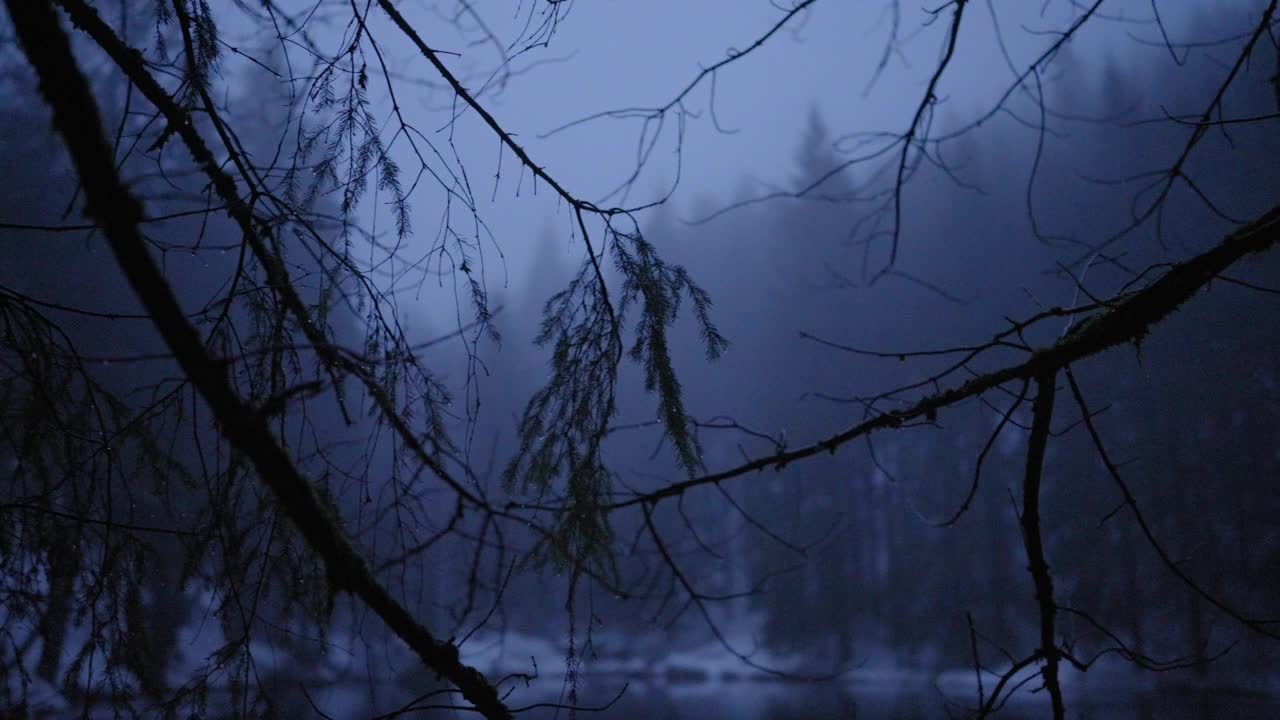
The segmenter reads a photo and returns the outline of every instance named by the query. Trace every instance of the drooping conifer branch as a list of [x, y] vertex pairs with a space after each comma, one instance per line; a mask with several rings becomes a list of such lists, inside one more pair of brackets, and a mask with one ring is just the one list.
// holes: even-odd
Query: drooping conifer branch
[[331, 578], [340, 578], [343, 585], [372, 609], [420, 658], [426, 666], [454, 684], [485, 718], [503, 720], [513, 716], [499, 698], [495, 687], [477, 670], [461, 663], [456, 645], [438, 639], [377, 581], [364, 559], [326, 511], [310, 481], [304, 477], [274, 437], [262, 415], [252, 410], [236, 393], [219, 362], [208, 354], [195, 328], [185, 318], [171, 287], [151, 256], [138, 228], [144, 208], [119, 179], [112, 153], [103, 133], [97, 104], [76, 62], [52, 4], [46, 0], [6, 0], [17, 36], [40, 81], [40, 91], [52, 109], [54, 123], [64, 139], [83, 186], [88, 213], [101, 228], [123, 273], [188, 378], [210, 407], [227, 441], [246, 455], [310, 547], [323, 559]]

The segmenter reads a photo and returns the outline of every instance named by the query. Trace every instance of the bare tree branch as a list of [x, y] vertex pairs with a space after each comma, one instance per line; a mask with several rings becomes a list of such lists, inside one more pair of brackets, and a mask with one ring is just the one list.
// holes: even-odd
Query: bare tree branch
[[198, 334], [183, 316], [173, 291], [150, 255], [137, 230], [144, 210], [118, 178], [112, 154], [103, 136], [96, 102], [76, 63], [50, 1], [5, 0], [23, 49], [39, 76], [42, 93], [54, 112], [54, 121], [63, 136], [83, 184], [90, 215], [99, 223], [124, 274], [188, 377], [211, 408], [228, 440], [250, 458], [261, 480], [268, 485], [309, 545], [324, 559], [331, 579], [363, 600], [430, 667], [454, 683], [479, 712], [491, 720], [510, 718], [511, 714], [479, 670], [461, 664], [456, 646], [436, 639], [376, 580], [363, 558], [324, 509], [314, 489], [275, 440], [264, 419], [244, 404], [228, 381], [221, 365], [208, 355]]

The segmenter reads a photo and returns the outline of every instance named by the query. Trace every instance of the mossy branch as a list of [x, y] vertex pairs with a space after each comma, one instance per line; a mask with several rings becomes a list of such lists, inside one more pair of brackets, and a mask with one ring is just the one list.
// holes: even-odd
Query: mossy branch
[[492, 686], [478, 670], [462, 664], [455, 645], [435, 638], [376, 579], [367, 564], [329, 514], [311, 483], [302, 475], [272, 435], [266, 421], [239, 397], [217, 361], [207, 353], [199, 335], [184, 316], [171, 287], [151, 256], [138, 228], [144, 214], [140, 203], [121, 182], [101, 124], [98, 106], [76, 61], [51, 3], [46, 0], [5, 0], [20, 43], [39, 78], [41, 92], [53, 111], [54, 124], [63, 136], [84, 189], [88, 214], [99, 224], [125, 276], [188, 378], [210, 407], [228, 441], [251, 460], [261, 480], [269, 487], [306, 542], [325, 562], [330, 578], [342, 578], [344, 586], [366, 603], [421, 659], [425, 665], [451, 681], [482, 715], [493, 720], [513, 717]]

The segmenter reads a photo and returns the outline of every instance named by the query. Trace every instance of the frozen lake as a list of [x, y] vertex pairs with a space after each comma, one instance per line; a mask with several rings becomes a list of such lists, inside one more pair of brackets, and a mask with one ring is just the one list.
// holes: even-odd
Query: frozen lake
[[[604, 717], [619, 720], [665, 719], [670, 720], [715, 720], [737, 718], [752, 720], [804, 720], [816, 718], [872, 720], [920, 720], [967, 716], [969, 707], [959, 704], [946, 705], [947, 699], [930, 687], [898, 691], [886, 688], [846, 691], [829, 688], [810, 688], [792, 684], [769, 685], [746, 681], [735, 685], [716, 684], [694, 685], [674, 689], [633, 684]], [[1084, 698], [1068, 696], [1068, 716], [1074, 720], [1273, 720], [1280, 717], [1280, 699], [1250, 693], [1187, 688], [1100, 693]], [[1048, 716], [1048, 705], [1035, 697], [1021, 699], [1003, 709], [995, 717], [1016, 720], [1039, 720]]]

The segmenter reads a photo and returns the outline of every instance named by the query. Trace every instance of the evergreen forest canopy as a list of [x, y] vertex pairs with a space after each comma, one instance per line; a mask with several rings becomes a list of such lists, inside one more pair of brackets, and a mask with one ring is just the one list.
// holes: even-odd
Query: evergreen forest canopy
[[[0, 38], [0, 158], [7, 176], [0, 215], [0, 716], [44, 717], [107, 711], [137, 717], [622, 716], [629, 674], [693, 672], [671, 658], [731, 660], [722, 676], [846, 684], [872, 669], [906, 668], [930, 678], [929, 713], [1066, 718], [1097, 676], [1277, 693], [1274, 658], [1280, 638], [1280, 376], [1278, 372], [1280, 33], [1277, 0], [1206, 3], [1192, 10], [1156, 2], [822, 2], [718, 8], [706, 35], [732, 44], [607, 66], [598, 52], [699, 26], [701, 9], [590, 7], [563, 0], [507, 4], [234, 0], [6, 0]], [[753, 101], [777, 93], [820, 91], [804, 107], [764, 112]], [[655, 16], [622, 38], [612, 14]], [[727, 194], [718, 169], [760, 176]]]

